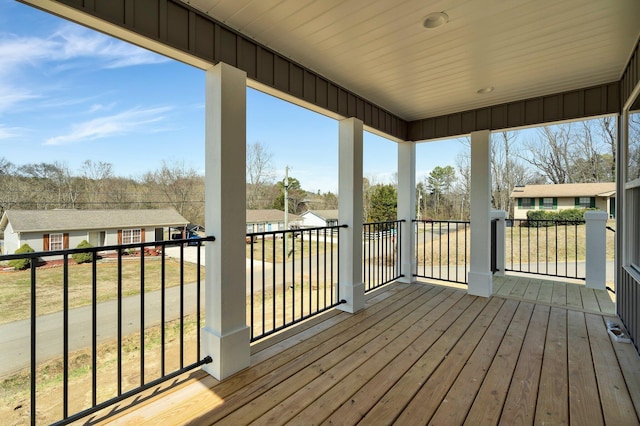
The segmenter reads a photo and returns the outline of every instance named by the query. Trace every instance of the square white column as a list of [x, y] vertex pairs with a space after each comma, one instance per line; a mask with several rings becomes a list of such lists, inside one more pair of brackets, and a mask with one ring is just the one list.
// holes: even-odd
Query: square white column
[[608, 216], [606, 212], [599, 210], [593, 211], [586, 211], [584, 214], [586, 233], [586, 241], [585, 284], [587, 288], [606, 290], [606, 227]]
[[401, 247], [400, 247], [402, 259], [401, 260], [400, 270], [403, 276], [398, 279], [399, 282], [412, 283], [416, 270], [415, 247], [415, 227], [412, 221], [414, 219], [416, 210], [416, 201], [415, 197], [416, 189], [416, 143], [406, 142], [398, 144], [398, 204], [397, 208], [398, 214], [398, 220], [405, 220], [401, 224], [402, 234]]
[[347, 228], [340, 229], [340, 248], [339, 259], [340, 263], [339, 280], [339, 296], [347, 302], [337, 306], [343, 311], [354, 313], [364, 308], [364, 285], [362, 275], [362, 245], [363, 223], [362, 217], [363, 207], [363, 121], [353, 118], [349, 118], [339, 121], [339, 225], [347, 224]]
[[211, 355], [213, 362], [203, 367], [208, 373], [221, 380], [250, 365], [250, 331], [246, 323], [245, 243], [246, 189], [245, 177], [246, 159], [246, 73], [224, 63], [220, 63], [206, 72], [205, 144], [205, 218], [207, 234], [215, 236], [217, 241], [206, 243], [205, 255], [206, 263], [205, 293], [206, 323], [202, 331], [202, 356]]
[[471, 174], [470, 215], [470, 270], [468, 276], [468, 294], [489, 297], [493, 294], [490, 259], [491, 241], [490, 229], [491, 195], [490, 142], [490, 133], [487, 129], [471, 133]]

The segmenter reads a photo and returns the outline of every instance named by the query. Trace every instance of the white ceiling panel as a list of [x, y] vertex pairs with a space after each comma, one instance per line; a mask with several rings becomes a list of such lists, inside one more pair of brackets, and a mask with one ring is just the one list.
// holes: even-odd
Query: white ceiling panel
[[[619, 79], [640, 31], [640, 0], [443, 0], [439, 1], [337, 0], [186, 0], [184, 2], [264, 45], [292, 59], [407, 120], [413, 120], [506, 102], [566, 91], [611, 82]], [[434, 29], [424, 29], [421, 22], [431, 12], [445, 12], [449, 17], [449, 23]], [[479, 95], [476, 90], [489, 86], [496, 87], [492, 93]]]

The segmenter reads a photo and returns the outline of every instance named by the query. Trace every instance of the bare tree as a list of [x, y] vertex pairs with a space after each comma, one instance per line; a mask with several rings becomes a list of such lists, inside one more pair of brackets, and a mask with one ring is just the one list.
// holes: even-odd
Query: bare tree
[[204, 219], [204, 179], [192, 168], [188, 167], [182, 162], [177, 163], [169, 166], [164, 160], [162, 166], [159, 170], [147, 173], [144, 177], [145, 183], [151, 186], [156, 192], [164, 195], [164, 201], [175, 208], [179, 213], [192, 222], [197, 223], [202, 223]]
[[266, 200], [265, 196], [268, 191], [269, 187], [273, 185], [274, 175], [272, 164], [272, 154], [259, 142], [247, 146], [246, 159], [247, 198], [247, 208], [252, 209], [263, 208], [267, 205], [271, 205], [271, 200]]
[[570, 172], [572, 161], [572, 154], [571, 150], [572, 142], [572, 129], [571, 125], [563, 125], [561, 126], [545, 126], [538, 129], [539, 138], [529, 140], [524, 143], [524, 150], [518, 155], [521, 159], [535, 168], [549, 181], [556, 184], [567, 183], [572, 183]]
[[109, 183], [113, 177], [113, 168], [111, 163], [98, 161], [86, 160], [82, 164], [80, 173], [83, 191], [83, 201], [88, 208], [95, 208], [106, 205], [111, 197], [107, 192], [108, 188], [114, 190], [120, 187], [114, 186], [110, 186]]

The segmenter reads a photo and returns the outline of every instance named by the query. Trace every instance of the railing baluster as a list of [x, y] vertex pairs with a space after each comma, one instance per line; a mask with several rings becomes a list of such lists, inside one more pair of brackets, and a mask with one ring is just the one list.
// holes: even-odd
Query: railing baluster
[[97, 405], [97, 261], [95, 251], [92, 256], [92, 340], [92, 406]]
[[[145, 275], [144, 248], [142, 245], [140, 248], [140, 386], [144, 386], [145, 382]], [[182, 311], [181, 316], [182, 318]]]
[[30, 374], [31, 398], [31, 424], [35, 426], [36, 422], [36, 354], [37, 329], [36, 324], [37, 317], [36, 314], [36, 275], [37, 257], [32, 257], [30, 260], [30, 284], [31, 288], [30, 325], [30, 332], [31, 336], [30, 347], [30, 365], [31, 369]]
[[[161, 319], [160, 323], [161, 343], [161, 353], [160, 351], [161, 359], [161, 374], [165, 376], [165, 353], [166, 337], [165, 324], [166, 294], [165, 290], [166, 282], [166, 263], [164, 254], [165, 252], [166, 244], [162, 244], [162, 251], [163, 255], [161, 259], [161, 287], [160, 292], [161, 300], [160, 307], [161, 311], [160, 313]], [[198, 268], [199, 266], [199, 249], [198, 251]], [[198, 326], [199, 324], [199, 318], [198, 320]], [[199, 332], [198, 337], [199, 339]], [[198, 358], [199, 360], [199, 353]]]
[[63, 418], [68, 417], [69, 401], [68, 397], [69, 387], [69, 287], [68, 264], [68, 254], [64, 254], [63, 257]]
[[117, 380], [118, 390], [117, 395], [120, 396], [122, 395], [122, 333], [122, 283], [122, 251], [117, 249], [117, 285], [118, 289], [117, 306], [118, 326], [117, 335]]

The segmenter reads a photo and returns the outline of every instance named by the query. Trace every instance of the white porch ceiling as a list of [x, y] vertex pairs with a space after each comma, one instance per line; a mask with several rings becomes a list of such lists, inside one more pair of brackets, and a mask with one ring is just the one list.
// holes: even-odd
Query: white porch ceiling
[[[187, 4], [409, 121], [597, 85], [619, 80], [640, 32], [640, 0], [437, 0], [182, 0]], [[426, 30], [422, 25], [424, 18], [432, 12], [446, 12], [450, 22], [438, 28]], [[489, 86], [496, 87], [492, 93], [480, 95], [477, 90]]]

